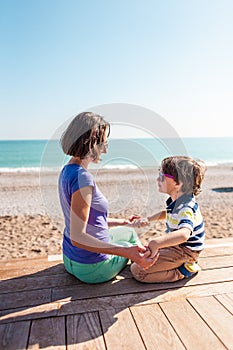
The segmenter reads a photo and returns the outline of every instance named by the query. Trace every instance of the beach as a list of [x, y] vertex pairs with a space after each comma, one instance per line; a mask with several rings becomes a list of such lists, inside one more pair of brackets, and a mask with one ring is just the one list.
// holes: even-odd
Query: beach
[[[62, 233], [64, 225], [63, 217], [60, 208], [57, 189], [58, 173], [52, 172], [41, 173], [37, 172], [0, 172], [0, 191], [1, 195], [0, 208], [0, 255], [2, 260], [18, 258], [61, 254]], [[166, 195], [158, 193], [156, 179], [158, 169], [124, 170], [116, 169], [112, 170], [92, 170], [93, 174], [99, 187], [109, 201], [109, 217], [128, 217], [133, 214], [148, 215], [165, 208]], [[216, 238], [233, 237], [233, 190], [233, 169], [231, 165], [209, 167], [207, 170], [202, 193], [196, 198], [201, 208], [205, 223], [206, 238]], [[165, 230], [165, 222], [155, 222], [146, 227], [136, 229], [144, 245], [156, 235], [161, 235]]]

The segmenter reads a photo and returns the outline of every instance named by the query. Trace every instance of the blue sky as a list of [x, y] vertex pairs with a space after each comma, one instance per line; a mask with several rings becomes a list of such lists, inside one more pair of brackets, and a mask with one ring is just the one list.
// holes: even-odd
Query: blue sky
[[55, 130], [69, 118], [82, 111], [97, 105], [116, 103], [125, 103], [139, 105], [155, 111], [174, 127], [180, 136], [233, 136], [232, 124], [233, 106], [233, 26], [232, 22], [233, 0], [143, 0], [120, 0], [116, 1], [106, 0], [0, 0], [0, 42], [1, 46], [0, 65], [0, 116], [1, 120], [0, 139], [46, 139], [51, 137]]

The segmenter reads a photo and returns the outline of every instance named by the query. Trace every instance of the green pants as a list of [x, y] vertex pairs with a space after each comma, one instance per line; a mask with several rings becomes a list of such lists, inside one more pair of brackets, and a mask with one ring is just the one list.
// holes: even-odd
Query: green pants
[[[126, 265], [129, 259], [119, 256], [109, 255], [109, 259], [97, 263], [91, 264], [85, 264], [76, 262], [63, 255], [64, 266], [68, 272], [76, 277], [80, 280], [86, 283], [100, 283], [108, 281], [115, 277]], [[126, 226], [113, 228], [109, 230], [110, 238], [110, 242], [123, 246], [142, 245], [134, 229]]]

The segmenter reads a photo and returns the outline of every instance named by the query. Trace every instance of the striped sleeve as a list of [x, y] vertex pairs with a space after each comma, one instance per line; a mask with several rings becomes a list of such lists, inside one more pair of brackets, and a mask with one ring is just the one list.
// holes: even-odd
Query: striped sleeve
[[178, 216], [178, 229], [184, 228], [188, 228], [192, 233], [194, 229], [194, 224], [195, 220], [194, 211], [189, 207], [184, 207], [179, 211]]

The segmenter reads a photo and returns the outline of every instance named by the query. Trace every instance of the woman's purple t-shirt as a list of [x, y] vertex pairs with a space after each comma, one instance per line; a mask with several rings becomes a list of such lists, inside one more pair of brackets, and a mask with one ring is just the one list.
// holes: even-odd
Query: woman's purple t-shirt
[[89, 185], [93, 188], [90, 212], [86, 229], [86, 232], [92, 236], [104, 242], [109, 242], [109, 234], [107, 221], [108, 203], [106, 199], [97, 186], [92, 175], [84, 168], [77, 164], [67, 164], [62, 170], [59, 177], [59, 193], [60, 201], [64, 216], [65, 222], [63, 241], [63, 254], [72, 260], [80, 263], [91, 264], [99, 262], [107, 259], [109, 255], [96, 253], [73, 246], [70, 240], [70, 221], [71, 199], [73, 193], [78, 190]]

